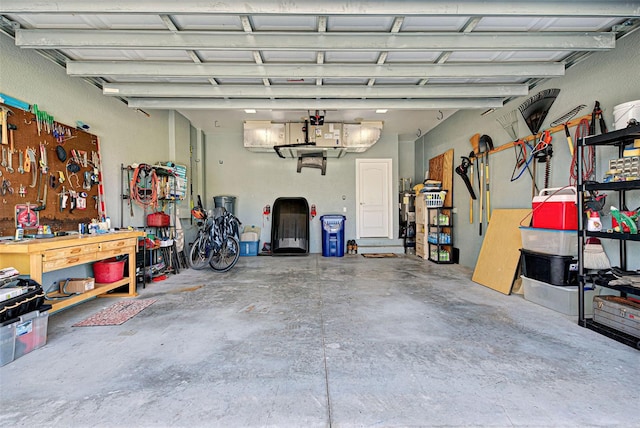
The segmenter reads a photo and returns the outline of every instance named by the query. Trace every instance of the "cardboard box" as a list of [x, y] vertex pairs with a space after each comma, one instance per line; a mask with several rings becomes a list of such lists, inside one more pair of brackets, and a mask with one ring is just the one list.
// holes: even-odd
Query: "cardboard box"
[[67, 280], [60, 281], [60, 292], [64, 294], [80, 294], [95, 288], [95, 282], [94, 278], [71, 278]]

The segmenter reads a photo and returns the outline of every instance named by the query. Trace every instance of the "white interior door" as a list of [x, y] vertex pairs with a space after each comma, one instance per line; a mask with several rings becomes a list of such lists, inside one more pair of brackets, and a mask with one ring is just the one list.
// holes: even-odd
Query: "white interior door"
[[356, 159], [356, 238], [393, 238], [391, 185], [392, 169], [392, 159]]

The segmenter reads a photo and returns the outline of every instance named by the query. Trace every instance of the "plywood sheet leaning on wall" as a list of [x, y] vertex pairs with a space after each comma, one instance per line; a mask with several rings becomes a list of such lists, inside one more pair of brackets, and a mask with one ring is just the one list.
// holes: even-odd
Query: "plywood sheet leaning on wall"
[[1, 144], [2, 162], [0, 166], [2, 194], [0, 198], [0, 236], [13, 236], [17, 223], [22, 224], [26, 234], [34, 233], [40, 224], [51, 227], [51, 233], [78, 230], [78, 223], [88, 223], [99, 216], [98, 203], [98, 187], [100, 164], [100, 156], [97, 137], [82, 130], [56, 122], [46, 112], [34, 110], [37, 114], [1, 104], [0, 109], [7, 111], [5, 136], [8, 144]]
[[521, 236], [519, 228], [521, 220], [530, 213], [530, 209], [496, 209], [492, 211], [491, 221], [488, 226], [472, 278], [474, 282], [508, 295], [510, 294], [520, 258], [520, 250], [522, 245]]

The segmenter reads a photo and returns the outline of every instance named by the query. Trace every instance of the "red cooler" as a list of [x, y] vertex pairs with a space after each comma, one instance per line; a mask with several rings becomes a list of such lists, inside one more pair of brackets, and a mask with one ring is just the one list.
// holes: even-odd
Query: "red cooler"
[[578, 226], [577, 191], [575, 187], [566, 187], [562, 188], [554, 188], [542, 189], [538, 196], [534, 197], [532, 202], [533, 216], [533, 228], [540, 228], [562, 230], [577, 230]]

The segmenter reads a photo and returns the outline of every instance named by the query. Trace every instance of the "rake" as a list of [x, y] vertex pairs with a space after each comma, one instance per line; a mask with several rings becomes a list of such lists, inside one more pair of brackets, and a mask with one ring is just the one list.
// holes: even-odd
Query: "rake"
[[516, 110], [513, 110], [509, 113], [501, 117], [496, 119], [497, 121], [503, 128], [508, 134], [513, 141], [518, 140], [518, 123], [517, 114]]
[[586, 105], [582, 104], [577, 106], [554, 121], [551, 124], [552, 127], [562, 124], [564, 128], [569, 150], [572, 157], [574, 153], [574, 147], [573, 143], [568, 127], [568, 123], [572, 118], [576, 116], [579, 111], [586, 107]]
[[546, 89], [531, 97], [518, 107], [532, 134], [537, 134], [541, 127], [551, 106], [557, 97], [561, 89]]

